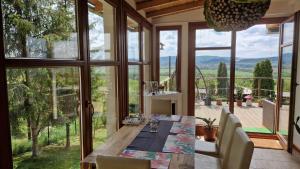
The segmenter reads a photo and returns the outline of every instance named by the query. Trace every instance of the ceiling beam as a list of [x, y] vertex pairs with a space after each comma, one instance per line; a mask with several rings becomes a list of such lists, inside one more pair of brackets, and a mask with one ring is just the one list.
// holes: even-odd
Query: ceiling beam
[[146, 9], [154, 7], [161, 6], [177, 1], [178, 0], [149, 0], [151, 1], [147, 1], [137, 2], [136, 5], [136, 9], [139, 10]]
[[195, 1], [179, 5], [166, 8], [161, 9], [159, 10], [151, 11], [146, 13], [146, 17], [150, 18], [151, 17], [158, 17], [173, 14], [179, 13], [185, 11], [191, 10], [193, 9], [197, 9], [203, 7], [204, 3], [204, 0], [197, 0], [199, 1]]

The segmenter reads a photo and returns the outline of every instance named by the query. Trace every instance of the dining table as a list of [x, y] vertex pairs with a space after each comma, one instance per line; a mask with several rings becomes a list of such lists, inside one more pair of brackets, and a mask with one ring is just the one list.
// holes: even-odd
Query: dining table
[[95, 149], [80, 162], [83, 169], [91, 169], [96, 167], [96, 159], [98, 155], [113, 156], [151, 160], [151, 168], [158, 168], [162, 169], [166, 168], [171, 169], [194, 169], [194, 157], [195, 135], [195, 117], [191, 116], [183, 116], [175, 115], [169, 116], [161, 115], [155, 117], [159, 122], [158, 132], [154, 133], [148, 130], [150, 126], [148, 121], [138, 125], [123, 125], [118, 131], [108, 138], [105, 142]]

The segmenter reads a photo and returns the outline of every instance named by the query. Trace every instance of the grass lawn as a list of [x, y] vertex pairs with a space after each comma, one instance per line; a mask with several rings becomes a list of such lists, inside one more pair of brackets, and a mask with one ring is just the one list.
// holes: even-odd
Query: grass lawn
[[[19, 155], [14, 156], [14, 169], [79, 169], [80, 167], [80, 141], [78, 136], [72, 136], [71, 139], [71, 147], [67, 149], [66, 149], [64, 145], [51, 145], [40, 148], [39, 156], [34, 158], [31, 157], [31, 152], [27, 152]], [[106, 129], [101, 128], [95, 131], [94, 145], [98, 146], [102, 144], [106, 139]]]

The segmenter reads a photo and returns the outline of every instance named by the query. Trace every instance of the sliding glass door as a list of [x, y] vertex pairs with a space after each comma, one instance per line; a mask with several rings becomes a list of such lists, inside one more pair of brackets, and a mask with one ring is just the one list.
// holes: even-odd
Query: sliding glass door
[[248, 132], [271, 134], [275, 133], [275, 129], [276, 95], [277, 91], [276, 88], [278, 76], [278, 58], [279, 50], [278, 46], [279, 42], [279, 32], [280, 24], [259, 24], [242, 31], [237, 32], [235, 68], [235, 94], [236, 96], [234, 108], [234, 112], [240, 119], [243, 125], [243, 129]]

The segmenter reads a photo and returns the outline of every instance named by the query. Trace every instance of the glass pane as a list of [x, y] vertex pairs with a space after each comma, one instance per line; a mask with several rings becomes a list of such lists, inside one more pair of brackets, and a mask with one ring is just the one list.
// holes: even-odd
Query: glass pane
[[287, 137], [288, 133], [289, 116], [290, 100], [291, 82], [291, 78], [292, 68], [291, 70], [292, 64], [292, 58], [293, 46], [289, 46], [282, 49], [282, 57], [281, 84], [282, 84], [281, 89], [282, 90], [281, 97], [281, 102], [279, 116], [279, 133]]
[[53, 168], [80, 168], [80, 88], [80, 72], [78, 68], [72, 68], [41, 68], [19, 69], [7, 69], [7, 77], [9, 100], [9, 109], [11, 133], [14, 168], [29, 168]]
[[2, 8], [3, 22], [5, 49], [5, 54], [6, 58], [32, 58], [55, 59], [78, 59], [77, 31], [76, 24], [76, 12], [74, 2], [73, 0], [58, 1], [54, 1], [17, 1], [1, 1]]
[[230, 77], [230, 64], [231, 50], [197, 50], [195, 56], [195, 62], [196, 66], [195, 71], [195, 116], [198, 117], [212, 118], [216, 118], [216, 124], [218, 124], [220, 117], [221, 110], [223, 106], [228, 106], [229, 91]]
[[283, 44], [290, 43], [294, 42], [293, 41], [294, 31], [294, 21], [293, 21], [291, 22], [290, 22], [283, 24], [284, 29], [282, 30], [284, 30], [283, 35]]
[[168, 30], [164, 31], [160, 31], [160, 81], [160, 85], [164, 86], [165, 90], [170, 91], [175, 91], [177, 90], [176, 81], [176, 75], [177, 70], [176, 69], [178, 54], [178, 31], [176, 30]]
[[151, 35], [150, 31], [146, 28], [143, 28], [143, 62], [150, 62], [151, 46]]
[[138, 65], [129, 65], [128, 76], [129, 77], [128, 84], [128, 88], [129, 97], [128, 95], [129, 101], [129, 114], [136, 114], [140, 113], [141, 108], [140, 97], [141, 99], [140, 90], [140, 66]]
[[101, 145], [106, 139], [116, 132], [118, 120], [117, 99], [117, 83], [116, 68], [113, 66], [108, 66], [106, 67], [92, 67], [91, 70], [92, 94], [92, 103], [94, 107], [93, 122], [92, 121], [93, 131], [93, 148], [95, 149]]
[[151, 80], [151, 65], [143, 65], [143, 72], [144, 70], [143, 75], [143, 79], [144, 77], [143, 81], [146, 82]]
[[102, 0], [94, 0], [88, 2], [89, 8], [89, 40], [90, 56], [91, 60], [114, 60], [115, 58], [115, 47], [114, 49], [115, 40], [114, 42], [115, 36], [115, 11], [114, 7], [113, 7], [106, 2]]
[[196, 32], [196, 47], [230, 47], [231, 45], [231, 32], [218, 32], [212, 29], [197, 29]]
[[127, 17], [127, 39], [128, 61], [140, 61], [140, 56], [139, 51], [140, 47], [139, 42], [139, 24], [135, 21], [129, 17]]
[[234, 113], [239, 117], [243, 125], [243, 129], [248, 132], [265, 133], [273, 133], [274, 117], [263, 119], [263, 108], [262, 106], [263, 100], [269, 100], [275, 104], [275, 95], [277, 87], [276, 86], [278, 75], [278, 64], [279, 24], [269, 25], [262, 24], [260, 25], [256, 25], [246, 30], [237, 32], [235, 77], [235, 93], [236, 101], [234, 109]]

